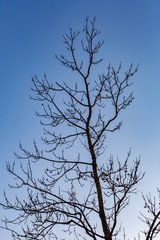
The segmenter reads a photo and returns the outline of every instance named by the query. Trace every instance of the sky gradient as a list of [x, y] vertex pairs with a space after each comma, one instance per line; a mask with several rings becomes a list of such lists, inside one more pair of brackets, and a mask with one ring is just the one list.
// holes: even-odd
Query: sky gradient
[[[137, 215], [143, 206], [140, 197], [142, 190], [145, 194], [149, 191], [156, 195], [156, 188], [160, 186], [160, 176], [159, 172], [160, 166], [160, 88], [160, 0], [82, 0], [81, 1], [73, 0], [0, 0], [0, 29], [1, 33], [0, 42], [0, 79], [1, 84], [0, 105], [1, 112], [0, 123], [0, 128], [1, 142], [0, 147], [1, 153], [0, 166], [0, 198], [2, 199], [3, 191], [12, 180], [11, 176], [7, 173], [5, 165], [7, 161], [12, 162], [14, 158], [13, 154], [13, 150], [18, 151], [19, 139], [29, 148], [32, 144], [33, 138], [37, 139], [41, 136], [42, 130], [38, 120], [34, 115], [34, 111], [39, 105], [29, 99], [32, 75], [37, 74], [41, 79], [45, 71], [49, 81], [57, 81], [61, 79], [67, 80], [71, 74], [55, 59], [54, 55], [63, 53], [64, 49], [62, 41], [62, 35], [68, 31], [68, 25], [76, 29], [80, 29], [83, 25], [85, 16], [93, 17], [96, 15], [97, 20], [96, 25], [101, 31], [101, 38], [104, 39], [104, 45], [100, 53], [104, 59], [99, 69], [99, 73], [106, 72], [106, 67], [110, 61], [116, 67], [121, 61], [124, 71], [128, 68], [131, 62], [135, 65], [139, 64], [139, 70], [134, 79], [134, 84], [132, 88], [135, 98], [133, 104], [122, 114], [123, 124], [121, 131], [111, 136], [107, 139], [108, 143], [108, 151], [116, 156], [124, 157], [131, 146], [133, 160], [140, 155], [141, 157], [141, 168], [145, 173], [145, 177], [139, 186], [139, 193], [131, 202], [134, 206], [134, 214], [131, 208], [128, 213], [133, 215], [133, 222], [128, 225], [126, 215], [124, 215], [124, 221], [128, 228], [127, 233], [132, 239], [137, 233], [140, 227]], [[10, 240], [10, 233], [0, 229], [0, 233], [1, 239]]]

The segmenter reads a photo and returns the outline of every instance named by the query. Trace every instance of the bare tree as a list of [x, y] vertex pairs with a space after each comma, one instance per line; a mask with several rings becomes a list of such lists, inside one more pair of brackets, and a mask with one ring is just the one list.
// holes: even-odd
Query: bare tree
[[[100, 32], [95, 26], [95, 18], [92, 20], [86, 18], [83, 28], [84, 40], [81, 41], [82, 51], [86, 54], [88, 63], [79, 62], [79, 58], [77, 58], [75, 48], [75, 42], [80, 35], [80, 31], [76, 32], [69, 28], [69, 33], [63, 36], [64, 43], [68, 52], [67, 56], [55, 56], [62, 65], [72, 70], [73, 77], [73, 81], [50, 83], [45, 75], [43, 80], [39, 80], [37, 76], [32, 79], [33, 85], [32, 89], [33, 93], [32, 99], [42, 102], [42, 112], [36, 112], [36, 115], [42, 119], [41, 122], [45, 134], [42, 140], [46, 145], [45, 150], [40, 150], [35, 141], [34, 144], [34, 151], [29, 151], [20, 144], [21, 154], [15, 156], [21, 160], [21, 172], [15, 170], [15, 164], [11, 165], [7, 164], [8, 171], [16, 178], [15, 185], [9, 186], [16, 189], [18, 195], [18, 189], [25, 194], [24, 200], [22, 194], [16, 196], [15, 202], [11, 202], [5, 193], [5, 203], [1, 204], [6, 209], [14, 210], [20, 213], [15, 219], [4, 219], [4, 227], [12, 232], [13, 239], [64, 239], [59, 235], [65, 232], [65, 239], [103, 239], [107, 240], [118, 239], [118, 235], [121, 230], [121, 223], [119, 219], [120, 212], [128, 205], [131, 194], [136, 192], [136, 184], [143, 178], [143, 173], [139, 172], [140, 159], [135, 160], [132, 167], [128, 166], [129, 157], [131, 152], [129, 151], [124, 161], [116, 160], [111, 156], [107, 160], [106, 153], [106, 136], [120, 129], [122, 122], [118, 120], [120, 113], [128, 107], [134, 99], [132, 94], [127, 91], [132, 84], [131, 79], [139, 68], [133, 69], [132, 63], [127, 71], [123, 73], [121, 63], [116, 70], [110, 63], [107, 69], [107, 74], [98, 74], [98, 79], [94, 81], [92, 75], [93, 69], [102, 62], [103, 58], [98, 58], [98, 54], [103, 44], [103, 41], [98, 40]], [[12, 224], [18, 224], [22, 226], [21, 231], [17, 232]], [[39, 163], [44, 162], [43, 174]], [[80, 152], [83, 146], [84, 152]], [[40, 174], [36, 171], [40, 168]]]
[[155, 239], [155, 238], [160, 236], [160, 191], [158, 188], [157, 190], [159, 195], [158, 202], [156, 198], [151, 196], [151, 193], [150, 193], [147, 195], [146, 196], [142, 195], [144, 202], [144, 207], [147, 211], [147, 214], [145, 214], [141, 213], [141, 218], [140, 216], [141, 221], [145, 223], [147, 227], [147, 229], [143, 231], [146, 240], [150, 240]]

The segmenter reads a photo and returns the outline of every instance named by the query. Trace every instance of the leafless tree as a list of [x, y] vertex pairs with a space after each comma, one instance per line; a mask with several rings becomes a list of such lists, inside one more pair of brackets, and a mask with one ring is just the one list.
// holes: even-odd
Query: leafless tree
[[[21, 165], [21, 171], [16, 169], [16, 165], [7, 164], [7, 169], [15, 177], [15, 184], [9, 187], [17, 189], [17, 195], [14, 202], [10, 201], [5, 193], [5, 203], [1, 203], [5, 209], [14, 210], [19, 213], [15, 219], [4, 219], [4, 227], [12, 232], [13, 239], [38, 239], [63, 239], [63, 234], [65, 234], [65, 239], [92, 239], [96, 240], [103, 239], [108, 240], [115, 239], [119, 239], [119, 234], [121, 230], [121, 224], [119, 217], [122, 210], [128, 205], [131, 194], [136, 192], [136, 184], [143, 178], [143, 173], [139, 172], [140, 159], [136, 159], [132, 166], [128, 165], [130, 154], [130, 150], [124, 160], [115, 159], [111, 156], [107, 158], [106, 153], [106, 136], [120, 129], [122, 123], [119, 119], [119, 115], [130, 105], [134, 98], [132, 93], [127, 92], [129, 88], [132, 84], [131, 80], [138, 68], [133, 69], [132, 63], [127, 71], [122, 72], [121, 63], [116, 70], [110, 63], [105, 74], [99, 74], [96, 81], [93, 78], [93, 72], [97, 65], [101, 63], [103, 59], [98, 57], [103, 41], [98, 40], [100, 32], [95, 26], [95, 18], [92, 20], [86, 18], [83, 28], [84, 40], [81, 41], [82, 52], [86, 54], [85, 63], [79, 61], [75, 49], [75, 42], [80, 35], [80, 31], [76, 32], [69, 28], [69, 33], [63, 36], [64, 44], [68, 52], [67, 56], [55, 56], [62, 65], [72, 70], [73, 78], [62, 83], [60, 81], [52, 83], [48, 81], [45, 74], [42, 81], [36, 76], [32, 79], [33, 85], [32, 89], [33, 93], [32, 99], [42, 102], [42, 112], [36, 112], [36, 115], [42, 119], [41, 121], [44, 131], [44, 136], [42, 140], [46, 147], [44, 151], [34, 142], [34, 151], [29, 151], [20, 144], [21, 154], [16, 154], [17, 159], [20, 159]], [[17, 224], [21, 226], [19, 233], [12, 225]], [[18, 194], [18, 190], [25, 194]], [[156, 233], [152, 227], [152, 233]], [[84, 151], [80, 152], [83, 147]], [[43, 166], [40, 162], [44, 162]]]
[[145, 214], [141, 213], [141, 218], [140, 216], [141, 221], [145, 223], [147, 227], [147, 229], [143, 231], [146, 240], [151, 240], [156, 238], [157, 240], [157, 237], [160, 237], [160, 191], [158, 188], [157, 190], [159, 195], [158, 202], [156, 198], [151, 196], [151, 193], [150, 193], [147, 195], [146, 196], [142, 195], [144, 202], [144, 207], [147, 211], [147, 214]]

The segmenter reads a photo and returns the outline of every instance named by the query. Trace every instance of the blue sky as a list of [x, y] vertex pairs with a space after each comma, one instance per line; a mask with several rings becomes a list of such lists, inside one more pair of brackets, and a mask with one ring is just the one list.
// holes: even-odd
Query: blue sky
[[[137, 156], [141, 155], [142, 165], [142, 169], [146, 172], [145, 177], [139, 187], [140, 191], [156, 193], [156, 188], [160, 182], [159, 172], [160, 166], [160, 65], [160, 0], [80, 0], [82, 1], [73, 0], [0, 0], [0, 83], [0, 107], [1, 111], [0, 124], [0, 129], [1, 141], [0, 148], [1, 152], [0, 185], [0, 193], [2, 197], [3, 190], [12, 179], [8, 174], [5, 168], [5, 162], [14, 160], [13, 150], [18, 150], [18, 143], [20, 139], [27, 146], [31, 146], [33, 137], [37, 139], [41, 136], [42, 130], [39, 124], [39, 120], [33, 114], [37, 104], [29, 99], [31, 81], [31, 77], [36, 73], [39, 77], [43, 77], [44, 72], [47, 74], [49, 81], [57, 81], [60, 79], [66, 79], [69, 74], [57, 61], [53, 55], [63, 53], [62, 34], [67, 32], [69, 26], [76, 29], [80, 29], [84, 21], [85, 16], [97, 17], [97, 26], [101, 31], [101, 36], [104, 40], [104, 45], [101, 53], [104, 59], [103, 64], [99, 67], [100, 73], [104, 71], [110, 60], [112, 64], [117, 66], [120, 60], [125, 71], [132, 61], [134, 65], [139, 64], [139, 70], [135, 77], [133, 88], [135, 100], [122, 116], [123, 120], [123, 126], [120, 132], [115, 135], [109, 137], [108, 146], [109, 152], [124, 157], [131, 146], [133, 159]], [[8, 233], [0, 229], [0, 234], [3, 240], [11, 240]], [[139, 196], [136, 200], [135, 207], [140, 205]], [[129, 234], [133, 237], [131, 228], [129, 228]], [[141, 209], [137, 209], [135, 214]], [[135, 221], [138, 221], [135, 215]]]

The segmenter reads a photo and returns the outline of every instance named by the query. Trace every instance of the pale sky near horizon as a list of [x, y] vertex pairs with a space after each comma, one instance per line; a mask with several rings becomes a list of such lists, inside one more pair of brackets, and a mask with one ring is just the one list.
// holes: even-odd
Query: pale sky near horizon
[[[101, 54], [104, 59], [103, 63], [100, 67], [100, 73], [105, 72], [105, 68], [109, 62], [117, 66], [120, 61], [125, 71], [132, 61], [135, 66], [139, 63], [139, 70], [134, 79], [134, 84], [132, 88], [134, 92], [135, 99], [133, 103], [122, 115], [123, 123], [122, 129], [116, 134], [109, 137], [108, 148], [110, 153], [124, 157], [131, 146], [133, 160], [140, 155], [141, 157], [141, 168], [146, 174], [139, 186], [139, 191], [150, 192], [156, 194], [156, 188], [160, 186], [160, 176], [159, 172], [160, 166], [160, 88], [160, 0], [83, 0], [79, 1], [73, 0], [0, 0], [0, 92], [0, 107], [1, 111], [0, 118], [0, 134], [1, 142], [0, 147], [1, 153], [0, 162], [1, 166], [0, 171], [0, 199], [1, 201], [3, 191], [12, 180], [6, 170], [5, 165], [7, 161], [12, 162], [14, 158], [13, 154], [13, 150], [18, 150], [18, 144], [20, 139], [27, 147], [32, 145], [32, 139], [40, 137], [42, 132], [38, 119], [33, 115], [37, 104], [29, 99], [31, 83], [31, 77], [36, 73], [41, 79], [45, 71], [49, 81], [57, 81], [66, 77], [64, 67], [55, 59], [54, 55], [63, 52], [62, 34], [66, 33], [69, 25], [75, 29], [80, 29], [83, 25], [85, 16], [93, 17], [96, 15], [97, 20], [96, 25], [101, 31], [101, 38], [104, 39], [104, 44]], [[129, 214], [133, 214], [133, 223], [131, 220], [130, 227], [127, 218], [124, 221], [128, 227], [127, 231], [131, 239], [137, 235], [136, 227], [143, 226], [136, 217], [141, 209], [137, 208], [142, 206], [139, 193], [137, 199], [134, 195], [133, 208], [129, 210]], [[0, 228], [0, 239], [11, 240], [10, 234]], [[3, 216], [5, 212], [1, 210]]]

